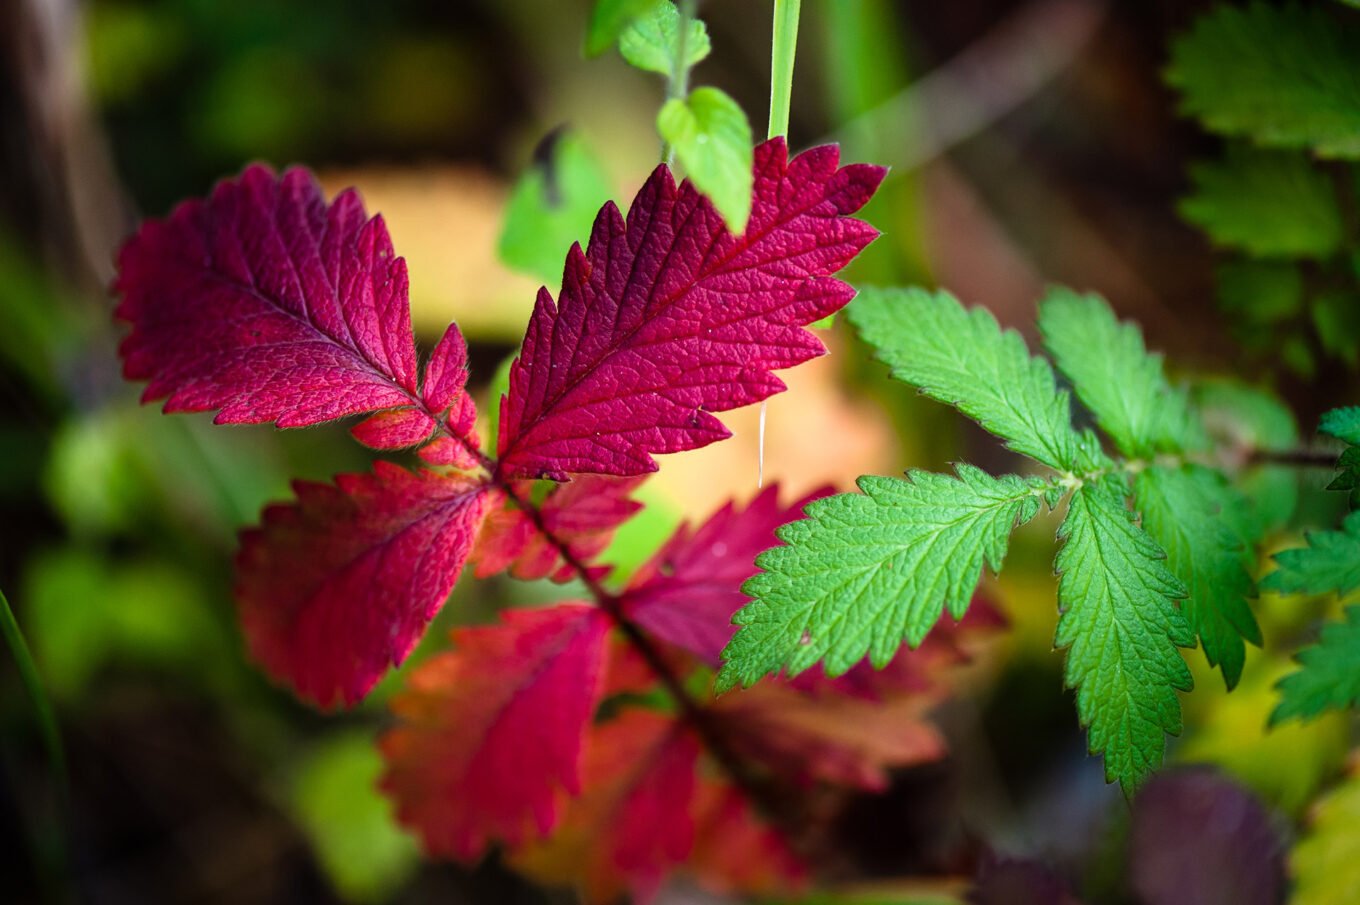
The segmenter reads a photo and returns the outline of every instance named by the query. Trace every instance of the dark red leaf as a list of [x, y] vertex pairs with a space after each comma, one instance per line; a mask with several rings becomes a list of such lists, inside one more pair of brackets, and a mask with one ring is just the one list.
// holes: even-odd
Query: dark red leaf
[[778, 501], [778, 486], [767, 487], [743, 509], [730, 502], [697, 528], [682, 525], [664, 547], [637, 573], [620, 602], [628, 616], [652, 634], [690, 652], [716, 667], [721, 664], [721, 652], [732, 636], [731, 616], [750, 600], [740, 592], [742, 584], [758, 571], [753, 561], [760, 552], [776, 544], [775, 528], [800, 517], [804, 505], [830, 492], [830, 488], [817, 491], [784, 508]]
[[695, 810], [696, 842], [686, 868], [703, 887], [718, 893], [766, 896], [770, 894], [795, 890], [802, 886], [807, 876], [807, 867], [794, 853], [781, 835], [757, 815], [748, 798], [738, 789], [720, 777], [702, 775]]
[[[557, 540], [565, 544], [578, 562], [587, 563], [604, 550], [618, 527], [643, 507], [629, 497], [642, 478], [618, 478], [588, 475], [554, 487], [538, 507], [542, 524]], [[484, 578], [508, 569], [514, 577], [529, 580], [549, 577], [562, 583], [576, 576], [575, 570], [564, 562], [558, 546], [549, 541], [532, 518], [517, 506], [505, 503], [502, 495], [502, 504], [493, 509], [483, 526], [473, 556], [477, 577]], [[527, 501], [532, 495], [532, 482], [515, 482], [516, 495]], [[591, 567], [592, 574], [597, 576], [609, 571], [607, 567]]]
[[542, 880], [576, 884], [593, 903], [611, 903], [629, 891], [637, 902], [651, 898], [667, 874], [687, 858], [694, 843], [693, 806], [696, 788], [696, 768], [700, 750], [699, 742], [671, 716], [639, 709], [628, 709], [612, 720], [595, 727], [589, 742], [581, 797], [572, 802], [553, 836], [515, 855], [515, 863]]
[[807, 783], [821, 781], [873, 790], [886, 788], [888, 769], [936, 760], [945, 753], [944, 742], [938, 730], [926, 720], [926, 712], [935, 701], [923, 695], [905, 694], [878, 703], [852, 697], [811, 695], [776, 680], [766, 680], [744, 691], [719, 698], [712, 708], [741, 754], [764, 763], [782, 776]]
[[386, 670], [406, 657], [451, 590], [470, 550], [488, 502], [488, 485], [466, 477], [411, 472], [379, 461], [372, 475], [341, 475], [334, 486], [307, 482], [295, 483], [296, 503], [266, 508], [262, 527], [243, 532], [237, 563], [237, 596], [241, 622], [251, 653], [272, 676], [290, 685], [300, 696], [322, 706], [355, 702], [366, 694]]
[[556, 304], [546, 289], [541, 290], [502, 407], [499, 443], [501, 476], [560, 479], [570, 472], [633, 475], [656, 470], [652, 454], [694, 449], [730, 435], [712, 414], [755, 402], [785, 389], [771, 371], [795, 365], [826, 352], [819, 338], [801, 328], [843, 307], [853, 295], [851, 287], [831, 277], [878, 234], [871, 226], [848, 216], [867, 203], [886, 171], [863, 163], [839, 169], [836, 146], [814, 148], [789, 161], [783, 139], [774, 139], [755, 148], [753, 210], [745, 234], [733, 237], [709, 201], [686, 182], [677, 188], [667, 167], [659, 167], [636, 196], [626, 222], [611, 201], [597, 217], [586, 253], [574, 245], [567, 258], [562, 289]]
[[384, 786], [396, 800], [399, 819], [419, 832], [429, 854], [468, 861], [480, 858], [493, 838], [514, 847], [555, 827], [561, 812], [562, 792], [579, 793], [582, 744], [599, 698], [609, 620], [599, 608], [574, 602], [545, 609], [505, 611], [498, 626], [453, 631], [454, 652], [440, 654], [420, 666], [392, 707], [402, 722], [381, 741], [387, 764]]
[[399, 408], [403, 413], [360, 426], [363, 442], [383, 446], [409, 445], [428, 437], [445, 409], [466, 407], [460, 381], [467, 359], [461, 335], [451, 326], [428, 368], [439, 390], [419, 392], [405, 261], [395, 255], [382, 217], [367, 218], [357, 193], [345, 191], [329, 206], [308, 171], [293, 168], [279, 178], [265, 166], [252, 165], [237, 179], [220, 182], [208, 199], [182, 202], [166, 220], [148, 220], [120, 252], [115, 290], [123, 297], [115, 313], [133, 326], [122, 346], [126, 378], [149, 381], [143, 400], [166, 398], [165, 411], [219, 410], [216, 423], [275, 422], [281, 427], [299, 427], [356, 414]]

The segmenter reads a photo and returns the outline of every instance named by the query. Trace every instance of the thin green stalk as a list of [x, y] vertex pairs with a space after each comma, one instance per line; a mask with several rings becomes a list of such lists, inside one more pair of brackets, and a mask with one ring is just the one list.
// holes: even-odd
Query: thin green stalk
[[7, 599], [0, 589], [0, 627], [3, 631], [4, 638], [19, 671], [21, 680], [30, 699], [54, 775], [54, 780], [65, 796], [67, 776], [64, 752], [53, 711], [28, 647]]
[[[666, 101], [675, 100], [684, 100], [688, 94], [689, 75], [691, 67], [688, 62], [688, 34], [691, 21], [695, 18], [696, 0], [680, 0], [677, 4], [679, 16], [679, 30], [677, 38], [676, 51], [671, 73], [667, 82]], [[662, 159], [669, 167], [674, 168], [675, 150], [667, 140], [662, 142]]]
[[801, 0], [774, 0], [773, 32], [771, 66], [771, 94], [768, 135], [771, 138], [782, 135], [787, 135], [793, 74], [800, 14]]
[[50, 765], [56, 805], [56, 826], [52, 828], [52, 835], [43, 843], [35, 840], [35, 857], [39, 866], [38, 873], [39, 881], [45, 890], [45, 899], [54, 902], [76, 901], [68, 868], [69, 861], [65, 838], [71, 812], [69, 781], [64, 750], [53, 711], [30, 651], [7, 599], [0, 589], [0, 631], [16, 665], [33, 709]]
[[[801, 0], [774, 0], [773, 29], [771, 63], [771, 96], [769, 114], [768, 138], [787, 135]], [[767, 402], [761, 401], [758, 434], [758, 487], [763, 487], [764, 453], [767, 413]]]

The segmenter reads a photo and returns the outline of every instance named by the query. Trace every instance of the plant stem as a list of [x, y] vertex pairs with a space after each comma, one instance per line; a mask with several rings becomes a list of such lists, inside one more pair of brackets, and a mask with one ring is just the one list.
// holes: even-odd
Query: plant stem
[[774, 0], [774, 7], [771, 70], [771, 95], [769, 117], [768, 137], [787, 135], [793, 73], [799, 24], [801, 0]]
[[[684, 100], [688, 94], [689, 75], [691, 67], [688, 61], [688, 35], [691, 23], [695, 16], [695, 0], [680, 0], [677, 4], [679, 16], [679, 28], [672, 69], [667, 81], [666, 102], [673, 100]], [[661, 154], [663, 162], [670, 167], [674, 166], [675, 149], [669, 142], [663, 140]]]
[[[771, 62], [771, 96], [769, 114], [768, 137], [787, 136], [794, 64], [796, 52], [801, 0], [774, 0], [773, 28]], [[768, 403], [762, 399], [759, 415], [758, 438], [757, 486], [763, 488], [764, 470], [764, 451]]]
[[22, 683], [30, 700], [63, 806], [67, 798], [67, 772], [64, 751], [54, 714], [37, 669], [20, 628], [4, 593], [0, 589], [0, 629], [18, 669]]
[[729, 742], [719, 721], [693, 697], [652, 639], [622, 611], [620, 597], [606, 589], [564, 541], [554, 535], [544, 522], [541, 512], [531, 501], [523, 498], [506, 481], [498, 480], [497, 485], [533, 522], [535, 527], [553, 547], [586, 587], [597, 604], [610, 618], [629, 644], [639, 653], [676, 703], [684, 719], [697, 734], [709, 753], [735, 784], [765, 813], [780, 824], [792, 842], [794, 822], [788, 798], [776, 784], [751, 770]]

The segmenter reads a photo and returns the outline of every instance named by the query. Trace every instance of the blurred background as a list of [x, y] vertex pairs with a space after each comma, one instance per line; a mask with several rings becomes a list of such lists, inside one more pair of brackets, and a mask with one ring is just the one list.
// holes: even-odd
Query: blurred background
[[[11, 660], [0, 656], [0, 899], [23, 902], [572, 902], [571, 895], [542, 893], [491, 861], [474, 871], [423, 862], [374, 789], [385, 700], [408, 664], [352, 714], [320, 716], [271, 686], [244, 659], [230, 598], [234, 536], [297, 479], [365, 469], [371, 456], [333, 427], [286, 434], [269, 428], [212, 428], [209, 416], [163, 417], [120, 378], [110, 285], [116, 251], [142, 216], [158, 216], [253, 160], [313, 167], [329, 194], [355, 184], [409, 262], [415, 328], [426, 349], [454, 319], [468, 337], [478, 393], [519, 343], [538, 282], [501, 264], [496, 249], [510, 192], [545, 135], [563, 125], [597, 158], [614, 197], [626, 201], [659, 158], [653, 123], [664, 85], [611, 54], [582, 58], [588, 0], [390, 0], [384, 3], [253, 0], [0, 0], [0, 580], [35, 656], [68, 750], [69, 808]], [[1240, 345], [1215, 304], [1215, 257], [1205, 237], [1176, 217], [1189, 160], [1215, 152], [1217, 142], [1175, 115], [1175, 98], [1161, 80], [1169, 40], [1211, 5], [1205, 2], [805, 0], [790, 130], [794, 147], [840, 140], [843, 158], [890, 164], [893, 175], [864, 215], [885, 233], [856, 263], [851, 281], [940, 284], [1031, 335], [1035, 301], [1048, 281], [1101, 292], [1182, 370], [1266, 378], [1308, 424], [1355, 389], [1347, 362], [1324, 358], [1277, 374]], [[1052, 647], [1051, 518], [1019, 535], [1006, 579], [992, 589], [1013, 626], [940, 717], [955, 746], [947, 761], [904, 774], [885, 798], [863, 803], [845, 829], [855, 880], [950, 875], [959, 839], [1037, 855], [1119, 902], [1122, 805], [1085, 751]], [[833, 354], [788, 375], [790, 393], [770, 401], [765, 471], [794, 491], [966, 458], [993, 470], [1012, 467], [1005, 452], [946, 411], [885, 380], [841, 323], [826, 333]], [[1201, 675], [1176, 759], [1219, 764], [1285, 820], [1295, 817], [1346, 757], [1347, 725], [1335, 718], [1261, 734], [1270, 692], [1301, 627], [1320, 612], [1266, 601], [1260, 617], [1272, 642], [1230, 700], [1216, 676]], [[642, 495], [650, 508], [618, 541], [614, 558], [636, 565], [679, 520], [756, 493], [755, 414], [733, 413], [734, 441], [668, 459]], [[710, 0], [699, 5], [715, 49], [694, 76], [735, 96], [762, 136], [768, 98], [769, 0]], [[440, 624], [571, 593], [501, 579], [459, 587]], [[1304, 506], [1324, 506], [1314, 484], [1302, 488]]]

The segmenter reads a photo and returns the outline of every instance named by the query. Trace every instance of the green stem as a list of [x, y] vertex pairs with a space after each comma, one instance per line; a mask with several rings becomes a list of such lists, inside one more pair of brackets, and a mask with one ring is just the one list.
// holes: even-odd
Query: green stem
[[771, 95], [768, 134], [770, 138], [787, 134], [793, 73], [800, 13], [801, 0], [774, 0], [773, 32], [771, 66]]
[[[793, 73], [797, 42], [801, 0], [774, 0], [773, 29], [771, 59], [771, 94], [769, 114], [768, 137], [787, 136], [788, 129]], [[764, 449], [767, 415], [767, 401], [762, 401], [759, 416], [758, 441], [757, 486], [763, 488], [764, 468]]]
[[[666, 102], [673, 100], [683, 100], [687, 97], [690, 68], [688, 60], [688, 34], [695, 15], [696, 0], [680, 0], [677, 4], [679, 16], [679, 29], [676, 46], [676, 51], [671, 73], [667, 81]], [[662, 142], [662, 160], [670, 167], [674, 167], [675, 150], [667, 140]]]
[[2, 590], [0, 590], [0, 628], [20, 674], [21, 680], [30, 699], [56, 782], [65, 800], [67, 776], [64, 752], [53, 711], [46, 694], [37, 669], [10, 605]]

